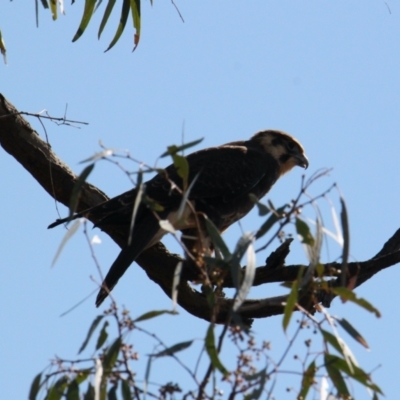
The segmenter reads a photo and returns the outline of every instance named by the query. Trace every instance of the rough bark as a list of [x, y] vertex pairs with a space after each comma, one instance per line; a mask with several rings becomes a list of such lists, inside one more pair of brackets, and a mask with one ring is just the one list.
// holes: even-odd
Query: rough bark
[[[40, 138], [38, 134], [12, 104], [10, 104], [0, 93], [0, 143], [4, 150], [15, 158], [54, 199], [68, 206], [72, 189], [78, 178], [57, 156], [52, 150], [50, 145]], [[197, 317], [222, 323], [228, 320], [234, 299], [219, 297], [217, 311], [211, 309], [204, 294], [194, 289], [188, 282], [196, 277], [192, 270], [185, 268], [179, 288], [178, 302], [185, 310]], [[169, 252], [162, 244], [158, 244], [142, 253], [137, 262], [145, 271], [150, 279], [159, 285], [166, 295], [170, 297], [175, 268], [178, 262], [185, 262], [180, 256]], [[400, 262], [400, 228], [387, 242], [379, 253], [368, 261], [348, 263], [348, 277], [355, 281], [355, 287], [359, 286], [378, 272]], [[298, 276], [300, 265], [285, 266], [285, 259], [289, 251], [291, 240], [287, 240], [267, 258], [265, 265], [257, 268], [254, 285], [295, 280]], [[272, 298], [246, 300], [240, 309], [241, 318], [246, 323], [250, 323], [252, 318], [263, 318], [283, 313], [286, 295]], [[84, 210], [108, 199], [104, 193], [90, 183], [84, 183], [77, 211]], [[105, 231], [120, 247], [126, 242], [126, 237], [115, 227], [106, 227]], [[329, 263], [324, 266], [326, 275], [335, 277], [341, 267], [340, 263]], [[310, 296], [303, 296], [299, 302], [311, 312], [313, 304], [309, 302]], [[329, 295], [323, 299], [324, 305], [329, 305], [334, 296]], [[224, 287], [234, 287], [229, 276], [224, 283]], [[333, 279], [333, 285], [337, 284]]]

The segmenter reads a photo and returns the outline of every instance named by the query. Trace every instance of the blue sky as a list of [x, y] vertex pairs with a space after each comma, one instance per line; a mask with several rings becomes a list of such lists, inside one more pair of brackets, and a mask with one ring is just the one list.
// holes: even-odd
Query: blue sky
[[[400, 114], [400, 8], [399, 2], [327, 1], [289, 1], [215, 2], [205, 1], [177, 4], [184, 18], [183, 24], [171, 2], [142, 3], [142, 37], [138, 49], [132, 55], [133, 31], [128, 22], [125, 34], [110, 52], [103, 54], [114, 34], [118, 10], [98, 42], [96, 37], [101, 15], [96, 15], [84, 35], [75, 43], [70, 43], [80, 21], [82, 4], [66, 5], [67, 14], [54, 23], [49, 13], [41, 9], [39, 30], [35, 26], [34, 7], [18, 2], [4, 2], [0, 7], [0, 27], [8, 49], [8, 65], [0, 66], [0, 91], [21, 111], [38, 112], [46, 108], [52, 116], [62, 116], [68, 103], [68, 118], [90, 122], [88, 126], [77, 129], [45, 122], [52, 149], [78, 174], [82, 168], [79, 162], [99, 150], [98, 140], [113, 148], [128, 149], [135, 158], [151, 164], [171, 144], [180, 143], [183, 129], [186, 142], [204, 137], [202, 148], [246, 138], [261, 129], [276, 128], [291, 132], [304, 146], [310, 161], [308, 176], [320, 168], [333, 168], [330, 176], [316, 186], [314, 195], [336, 181], [346, 200], [350, 219], [352, 259], [362, 261], [374, 255], [399, 226]], [[68, 358], [74, 357], [92, 320], [99, 312], [94, 306], [94, 296], [63, 319], [58, 316], [96, 288], [89, 276], [98, 276], [82, 233], [76, 235], [67, 246], [54, 268], [50, 268], [51, 261], [65, 232], [63, 228], [48, 231], [45, 227], [58, 216], [54, 202], [19, 164], [6, 153], [0, 152], [1, 259], [1, 316], [0, 371], [3, 398], [26, 398], [31, 380], [55, 354]], [[344, 335], [362, 366], [370, 371], [389, 399], [399, 398], [397, 361], [400, 355], [397, 343], [400, 331], [396, 305], [400, 301], [398, 286], [400, 274], [397, 266], [379, 274], [356, 291], [357, 295], [367, 298], [383, 313], [380, 320], [360, 309], [336, 300], [329, 312], [349, 319], [365, 337], [372, 350], [368, 352]], [[150, 310], [170, 308], [172, 302], [134, 264], [114, 290], [115, 298], [136, 316]], [[162, 329], [167, 344], [204, 336], [208, 325], [181, 310], [179, 317], [162, 316], [144, 326], [150, 330]], [[111, 197], [131, 188], [131, 183], [118, 169], [107, 163], [97, 165], [90, 179]], [[277, 183], [267, 197], [278, 205], [297, 195], [303, 170], [297, 169]], [[280, 349], [287, 343], [279, 317], [254, 322], [254, 332]], [[118, 247], [102, 233], [93, 230], [103, 241], [96, 249], [101, 265], [105, 271], [118, 253]], [[339, 258], [340, 248], [331, 241], [323, 253], [324, 261]], [[143, 372], [145, 355], [153, 351], [152, 342], [136, 341], [143, 358], [138, 370]], [[301, 246], [297, 242], [287, 262], [307, 262]], [[260, 222], [254, 212], [241, 224], [246, 232], [256, 229]], [[232, 248], [240, 233], [239, 227], [232, 227], [225, 237]], [[284, 290], [267, 287], [250, 295], [260, 297]], [[321, 202], [328, 227], [332, 227], [327, 203]], [[356, 398], [368, 398], [365, 391], [356, 387]], [[43, 127], [32, 118], [30, 123], [43, 135]], [[269, 253], [259, 255], [260, 264]], [[337, 195], [332, 194], [332, 199], [337, 205]], [[67, 211], [60, 205], [62, 216]]]

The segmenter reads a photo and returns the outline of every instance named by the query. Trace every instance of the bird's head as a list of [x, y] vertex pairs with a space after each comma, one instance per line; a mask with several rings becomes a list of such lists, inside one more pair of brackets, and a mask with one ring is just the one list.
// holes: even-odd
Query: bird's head
[[288, 134], [281, 131], [273, 130], [267, 130], [256, 133], [251, 139], [259, 143], [267, 153], [271, 154], [277, 161], [280, 166], [280, 174], [281, 176], [292, 169], [293, 167], [298, 166], [302, 167], [306, 169], [308, 167], [309, 163], [302, 146], [297, 140]]

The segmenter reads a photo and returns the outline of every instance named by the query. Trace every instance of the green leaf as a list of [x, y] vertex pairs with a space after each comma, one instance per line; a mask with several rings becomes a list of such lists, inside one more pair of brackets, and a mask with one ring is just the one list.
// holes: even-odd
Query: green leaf
[[325, 366], [329, 376], [337, 390], [340, 397], [350, 398], [350, 394], [348, 390], [345, 382], [339, 370], [335, 361], [338, 358], [329, 354], [325, 354]]
[[215, 344], [214, 332], [212, 323], [210, 324], [208, 329], [207, 332], [205, 340], [205, 345], [206, 351], [209, 356], [212, 365], [215, 370], [215, 368], [217, 369], [225, 376], [229, 374], [227, 370], [223, 365], [220, 360], [218, 354]]
[[78, 204], [81, 191], [84, 184], [87, 178], [92, 171], [94, 167], [95, 164], [93, 163], [84, 168], [82, 172], [79, 176], [72, 189], [69, 205], [69, 217], [72, 217], [76, 209]]
[[116, 391], [117, 391], [118, 384], [114, 384], [110, 389], [108, 393], [107, 400], [118, 400]]
[[98, 39], [100, 39], [101, 34], [108, 20], [111, 13], [116, 2], [116, 0], [109, 0], [104, 13], [99, 29], [98, 34]]
[[32, 382], [30, 389], [29, 396], [29, 400], [35, 400], [38, 393], [40, 389], [41, 383], [41, 379], [42, 373], [39, 373], [34, 379]]
[[122, 340], [119, 336], [110, 347], [105, 355], [103, 360], [103, 364], [104, 372], [105, 374], [112, 369], [118, 357], [119, 352], [122, 344]]
[[357, 341], [366, 348], [369, 349], [369, 347], [366, 341], [362, 336], [347, 320], [343, 318], [344, 319], [337, 319], [337, 320], [342, 327]]
[[108, 337], [108, 334], [106, 329], [109, 324], [108, 321], [105, 321], [99, 335], [96, 346], [96, 351], [102, 347]]
[[66, 376], [62, 376], [53, 386], [49, 388], [46, 400], [60, 400], [63, 395], [66, 388], [68, 384], [68, 379]]
[[172, 155], [173, 162], [176, 169], [178, 175], [182, 178], [183, 182], [183, 188], [184, 192], [187, 189], [189, 173], [189, 165], [187, 160], [186, 157], [177, 154], [173, 154], [175, 155]]
[[212, 241], [216, 248], [218, 248], [221, 252], [225, 260], [229, 260], [231, 257], [231, 253], [230, 253], [228, 248], [221, 236], [218, 230], [214, 224], [209, 218], [205, 216], [205, 221], [206, 229]]
[[352, 291], [346, 288], [342, 287], [334, 287], [336, 288], [332, 288], [333, 293], [334, 293], [342, 298], [342, 300], [345, 300], [353, 302], [363, 308], [372, 313], [374, 313], [378, 319], [381, 315], [378, 309], [377, 309], [371, 304], [366, 300], [362, 298], [357, 298], [356, 294]]
[[257, 373], [252, 375], [244, 375], [244, 378], [248, 381], [253, 381], [257, 379], [259, 379], [259, 387], [254, 389], [252, 393], [245, 395], [244, 399], [247, 400], [256, 400], [260, 398], [263, 393], [265, 384], [266, 383], [267, 375], [266, 368], [264, 368], [264, 369]]
[[308, 393], [310, 388], [313, 384], [314, 383], [314, 379], [317, 369], [315, 363], [315, 361], [312, 361], [304, 372], [299, 395], [298, 394], [298, 399], [306, 399], [306, 397]]
[[119, 39], [125, 27], [129, 13], [130, 7], [130, 0], [123, 0], [122, 8], [121, 12], [120, 21], [116, 32], [115, 35], [107, 49], [104, 51], [106, 52], [110, 50], [116, 43]]
[[87, 368], [89, 369], [85, 369], [78, 371], [76, 376], [75, 379], [78, 384], [79, 385], [86, 380], [92, 371], [92, 368]]
[[267, 206], [259, 201], [259, 200], [254, 194], [250, 193], [249, 196], [252, 202], [257, 205], [259, 216], [264, 216], [270, 213], [271, 211], [268, 206]]
[[79, 390], [79, 386], [75, 379], [73, 381], [69, 383], [68, 388], [66, 395], [66, 399], [69, 400], [80, 400]]
[[125, 400], [131, 400], [135, 397], [133, 396], [132, 396], [129, 384], [127, 380], [123, 379], [121, 382], [121, 389], [122, 399]]
[[95, 3], [96, 5], [96, 0], [85, 0], [85, 6], [80, 25], [73, 39], [72, 38], [72, 42], [74, 42], [82, 35], [89, 23], [94, 11]]
[[133, 51], [135, 50], [138, 44], [140, 39], [141, 29], [140, 7], [140, 0], [130, 0], [131, 13], [133, 21], [133, 25], [136, 31], [134, 37], [134, 46]]
[[201, 142], [202, 142], [204, 138], [202, 138], [197, 140], [178, 146], [174, 145], [170, 146], [167, 147], [167, 151], [163, 153], [160, 157], [161, 158], [165, 157], [169, 155], [174, 155], [181, 151], [185, 150], [191, 147], [195, 146]]
[[58, 19], [57, 18], [57, 0], [50, 0], [50, 7], [52, 14], [53, 21], [54, 20]]
[[60, 244], [52, 261], [51, 267], [52, 266], [53, 267], [54, 266], [64, 247], [72, 236], [76, 233], [78, 229], [81, 224], [81, 220], [77, 220], [69, 229], [64, 236]]
[[134, 320], [133, 322], [138, 322], [154, 318], [164, 314], [167, 314], [176, 315], [177, 313], [173, 311], [169, 310], [156, 310], [154, 311], [146, 312]]
[[136, 218], [137, 212], [144, 196], [145, 194], [144, 186], [142, 182], [143, 178], [143, 174], [142, 171], [139, 171], [137, 179], [137, 193], [135, 199], [131, 217], [129, 230], [128, 245], [128, 247], [131, 243], [133, 232], [133, 230]]
[[93, 333], [97, 327], [99, 323], [100, 323], [104, 316], [102, 315], [98, 315], [92, 323], [90, 327], [86, 337], [79, 350], [78, 353], [79, 354], [85, 349]]
[[310, 246], [314, 246], [315, 241], [310, 231], [310, 229], [307, 223], [305, 223], [302, 219], [298, 218], [296, 218], [296, 228], [297, 234], [299, 234], [302, 238], [302, 243], [306, 244]]
[[327, 368], [328, 362], [330, 367], [334, 367], [336, 370], [341, 371], [348, 375], [350, 377], [367, 387], [376, 392], [383, 394], [380, 388], [375, 384], [371, 382], [370, 375], [357, 366], [353, 364], [351, 370], [348, 364], [345, 360], [333, 355], [329, 354], [325, 354], [325, 365]]
[[[232, 310], [236, 312], [243, 303], [247, 297], [253, 284], [255, 275], [256, 265], [256, 257], [253, 245], [254, 236], [251, 234], [244, 234], [241, 239], [233, 255], [232, 262], [235, 258], [236, 252], [242, 253], [242, 249], [240, 249], [240, 243], [242, 243], [244, 249], [246, 247], [247, 255], [247, 264], [244, 270], [244, 276], [243, 281], [240, 286], [235, 297], [235, 298]], [[241, 270], [239, 263], [237, 268]]]
[[114, 154], [114, 150], [112, 149], [105, 149], [105, 150], [94, 154], [94, 155], [79, 162], [79, 164], [82, 164], [91, 161], [95, 161], [106, 158]]
[[335, 336], [329, 332], [323, 329], [320, 329], [320, 331], [325, 341], [332, 345], [339, 353], [343, 354], [343, 349], [338, 340], [336, 336]]
[[95, 394], [94, 387], [90, 384], [92, 383], [88, 383], [88, 387], [83, 399], [84, 400], [94, 400], [95, 398]]
[[193, 342], [194, 341], [184, 341], [186, 342], [181, 342], [174, 345], [164, 350], [154, 354], [151, 354], [152, 357], [157, 357], [170, 356], [177, 352], [181, 351], [189, 347], [190, 347]]
[[346, 286], [347, 268], [349, 254], [350, 238], [348, 216], [346, 205], [343, 197], [340, 197], [341, 209], [341, 221], [343, 233], [343, 248], [342, 257], [341, 278], [341, 282], [342, 286]]
[[256, 234], [256, 239], [258, 239], [264, 235], [271, 229], [274, 224], [285, 216], [284, 211], [287, 207], [287, 204], [274, 211], [273, 209], [273, 213], [270, 216], [261, 226], [258, 230]]
[[2, 36], [1, 29], [0, 31], [0, 51], [3, 56], [4, 63], [7, 64], [6, 54], [6, 50], [5, 43]]
[[292, 285], [291, 291], [286, 302], [286, 304], [284, 310], [284, 314], [282, 322], [283, 326], [283, 331], [284, 329], [285, 333], [288, 326], [295, 307], [298, 297], [298, 281], [294, 281]]

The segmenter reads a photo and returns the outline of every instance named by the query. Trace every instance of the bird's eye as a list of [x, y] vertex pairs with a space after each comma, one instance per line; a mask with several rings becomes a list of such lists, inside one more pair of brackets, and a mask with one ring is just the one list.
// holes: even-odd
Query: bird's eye
[[288, 150], [292, 151], [295, 150], [296, 146], [296, 144], [294, 142], [290, 141], [288, 142], [287, 142], [286, 146]]

